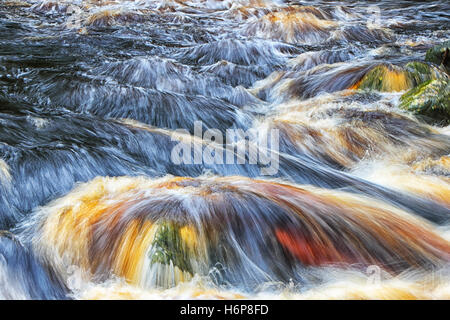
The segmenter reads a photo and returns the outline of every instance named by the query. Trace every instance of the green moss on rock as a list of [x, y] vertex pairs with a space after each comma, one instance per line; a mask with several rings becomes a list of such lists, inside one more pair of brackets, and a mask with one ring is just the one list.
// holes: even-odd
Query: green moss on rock
[[365, 89], [381, 91], [400, 91], [410, 87], [411, 85], [405, 75], [405, 73], [400, 67], [391, 65], [378, 65], [371, 69], [362, 79], [358, 87], [360, 89]]
[[409, 62], [402, 68], [407, 72], [407, 76], [414, 86], [416, 86], [426, 81], [437, 79], [445, 78], [446, 74], [435, 67], [427, 63], [415, 61], [413, 62]]
[[192, 268], [189, 257], [190, 250], [186, 246], [183, 241], [180, 232], [181, 227], [175, 223], [171, 222], [162, 222], [158, 227], [152, 244], [152, 248], [150, 255], [151, 263], [158, 263], [166, 265], [170, 265], [170, 263], [179, 268], [180, 270], [192, 273]]
[[376, 66], [369, 71], [362, 79], [357, 88], [362, 89], [376, 90], [383, 92], [397, 92], [410, 89], [426, 81], [443, 78], [447, 75], [435, 67], [427, 63], [415, 61], [416, 62], [410, 62], [403, 66], [402, 67], [393, 65], [385, 65], [385, 64]]
[[450, 40], [438, 45], [437, 45], [433, 47], [428, 50], [425, 57], [425, 61], [431, 62], [438, 65], [442, 66], [449, 74], [450, 70]]
[[400, 100], [400, 108], [410, 111], [417, 115], [425, 116], [426, 120], [431, 123], [445, 125], [450, 124], [450, 83], [449, 79], [438, 79], [427, 81], [412, 89], [403, 95]]

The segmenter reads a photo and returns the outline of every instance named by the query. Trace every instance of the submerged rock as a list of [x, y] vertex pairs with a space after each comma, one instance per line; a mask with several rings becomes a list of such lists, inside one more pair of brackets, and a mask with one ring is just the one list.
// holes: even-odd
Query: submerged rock
[[84, 23], [85, 25], [97, 27], [108, 27], [117, 24], [137, 23], [144, 22], [147, 18], [141, 12], [133, 11], [117, 10], [105, 9], [107, 10], [102, 10], [89, 15]]
[[363, 78], [357, 86], [358, 89], [370, 89], [380, 91], [401, 91], [410, 88], [411, 86], [405, 73], [401, 68], [395, 66], [379, 65], [370, 70]]
[[438, 45], [437, 45], [433, 47], [428, 50], [425, 57], [425, 61], [431, 62], [436, 64], [438, 65], [442, 65], [449, 74], [450, 70], [450, 52], [449, 54], [450, 46], [450, 40]]
[[437, 79], [425, 82], [405, 93], [401, 98], [400, 108], [410, 111], [416, 114], [425, 116], [427, 121], [434, 123], [443, 124], [445, 125], [450, 124], [450, 79]]
[[247, 26], [243, 33], [247, 36], [256, 36], [261, 38], [282, 41], [288, 43], [297, 43], [310, 44], [321, 43], [330, 37], [331, 30], [338, 27], [339, 23], [335, 21], [326, 19], [320, 14], [308, 12], [300, 9], [294, 10], [289, 10], [278, 12], [272, 12], [257, 20], [251, 21]]
[[360, 82], [355, 85], [355, 88], [362, 89], [368, 89], [386, 92], [397, 92], [411, 89], [423, 82], [446, 77], [444, 76], [446, 75], [436, 68], [426, 63], [413, 61], [408, 63], [403, 66], [387, 65], [384, 64], [376, 66], [367, 73], [365, 75]]
[[188, 254], [192, 251], [188, 244], [184, 240], [183, 234], [185, 234], [188, 229], [187, 227], [182, 227], [172, 222], [169, 221], [160, 223], [156, 232], [152, 245], [152, 249], [150, 253], [151, 261], [153, 263], [158, 263], [162, 265], [169, 265], [173, 264], [173, 266], [179, 268], [179, 270], [192, 274], [192, 268]]
[[450, 243], [439, 235], [433, 226], [398, 209], [376, 201], [342, 192], [240, 177], [221, 177], [217, 176], [190, 178], [168, 176], [159, 180], [141, 177], [99, 178], [79, 186], [70, 194], [37, 211], [34, 219], [39, 222], [31, 227], [29, 240], [40, 257], [56, 264], [60, 263], [60, 253], [64, 253], [63, 271], [67, 264], [79, 267], [91, 279], [101, 279], [112, 274], [125, 279], [130, 284], [144, 289], [169, 288], [190, 280], [193, 274], [219, 285], [232, 285], [246, 291], [256, 290], [269, 281], [284, 283], [294, 281], [306, 284], [313, 275], [310, 268], [340, 265], [361, 268], [374, 264], [394, 274], [409, 270], [427, 270], [449, 263]]

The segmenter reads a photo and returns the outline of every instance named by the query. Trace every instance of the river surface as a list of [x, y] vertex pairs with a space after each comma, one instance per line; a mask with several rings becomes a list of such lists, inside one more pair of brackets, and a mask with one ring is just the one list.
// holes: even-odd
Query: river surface
[[[449, 1], [271, 1], [267, 0], [215, 1], [140, 1], [48, 0], [0, 1], [0, 299], [421, 299], [450, 298], [450, 126], [400, 109], [400, 96], [420, 83], [407, 69], [424, 60], [427, 49], [449, 39], [450, 7]], [[363, 87], [365, 76], [379, 69], [381, 84], [374, 88]], [[449, 79], [441, 67], [427, 63], [428, 77]]]

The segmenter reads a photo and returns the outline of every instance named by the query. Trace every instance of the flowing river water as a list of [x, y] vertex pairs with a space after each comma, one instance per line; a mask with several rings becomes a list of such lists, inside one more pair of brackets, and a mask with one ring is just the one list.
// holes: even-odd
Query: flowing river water
[[[419, 299], [450, 298], [450, 128], [444, 114], [421, 115], [401, 107], [403, 94], [426, 81], [449, 81], [444, 67], [424, 61], [427, 50], [449, 38], [450, 4], [446, 1], [377, 1], [343, 1], [197, 0], [187, 1], [3, 0], [0, 9], [0, 299], [144, 299], [209, 298], [230, 299]], [[231, 129], [239, 133], [257, 132], [257, 140], [241, 135], [219, 141]], [[197, 131], [214, 133], [215, 139], [205, 142]], [[182, 149], [185, 162], [174, 159], [172, 151]], [[204, 150], [213, 151], [212, 158], [205, 158]], [[234, 161], [221, 161], [225, 154]]]

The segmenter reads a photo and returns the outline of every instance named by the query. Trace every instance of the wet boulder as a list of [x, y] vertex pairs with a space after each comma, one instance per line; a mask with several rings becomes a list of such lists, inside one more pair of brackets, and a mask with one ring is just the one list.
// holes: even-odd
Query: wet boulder
[[401, 91], [410, 88], [411, 86], [405, 73], [402, 69], [396, 66], [378, 65], [365, 74], [361, 81], [357, 86], [358, 89], [368, 89], [380, 91]]
[[438, 69], [431, 65], [426, 63], [414, 61], [401, 66], [386, 64], [377, 65], [367, 72], [361, 80], [354, 87], [358, 89], [362, 89], [375, 90], [383, 92], [399, 92], [405, 90], [409, 90], [422, 83], [428, 81], [447, 77], [446, 75]]
[[436, 124], [446, 125], [450, 124], [450, 79], [437, 79], [425, 82], [405, 93], [401, 98], [400, 108], [410, 111], [418, 115], [424, 116], [426, 121]]
[[186, 241], [186, 237], [182, 235], [188, 234], [192, 239], [192, 235], [188, 227], [181, 227], [181, 226], [169, 221], [167, 222], [163, 221], [158, 224], [154, 239], [152, 243], [152, 248], [149, 254], [151, 258], [151, 263], [158, 263], [161, 265], [172, 265], [184, 273], [192, 274], [192, 268], [189, 256], [193, 254], [192, 246], [189, 246], [189, 241]]
[[450, 46], [450, 40], [438, 45], [437, 45], [433, 47], [428, 50], [425, 57], [425, 61], [431, 62], [444, 67], [448, 74], [450, 71], [450, 52], [449, 54]]

